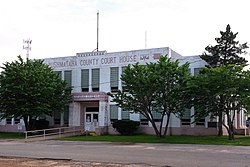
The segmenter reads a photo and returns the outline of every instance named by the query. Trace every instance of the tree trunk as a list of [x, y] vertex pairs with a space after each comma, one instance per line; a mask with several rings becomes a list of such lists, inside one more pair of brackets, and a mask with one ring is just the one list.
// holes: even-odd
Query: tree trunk
[[234, 131], [233, 127], [234, 129], [233, 124], [233, 120], [232, 122], [230, 114], [226, 114], [227, 116], [227, 118], [228, 122], [227, 120], [228, 124], [228, 130], [227, 128], [228, 132], [228, 139], [230, 140], [234, 140]]
[[156, 136], [161, 137], [161, 135], [156, 125], [154, 120], [152, 118], [150, 121], [152, 125], [155, 132]]
[[222, 120], [223, 122], [222, 116], [222, 112], [220, 112], [219, 115], [218, 129], [218, 136], [222, 136], [223, 134], [223, 127], [222, 129], [223, 125]]
[[164, 135], [165, 137], [167, 135], [167, 131], [169, 123], [171, 113], [167, 114], [167, 120], [165, 128]]
[[23, 118], [26, 130], [27, 131], [31, 130], [30, 129], [30, 125], [28, 120], [28, 116], [24, 116]]
[[157, 127], [153, 119], [152, 118], [152, 114], [150, 112], [146, 113], [142, 113], [141, 111], [141, 114], [145, 116], [150, 123], [151, 123], [156, 135], [156, 136], [161, 137], [161, 136]]
[[228, 138], [230, 140], [234, 140], [234, 134], [233, 129], [232, 131], [229, 127]]
[[[161, 118], [160, 129], [160, 133], [159, 131], [160, 134], [160, 138], [162, 135], [162, 131], [163, 125], [163, 121], [165, 114], [165, 110], [163, 114], [162, 112]], [[163, 134], [163, 136], [164, 136], [164, 135]]]
[[234, 140], [234, 131], [233, 126], [231, 121], [228, 121], [228, 124], [230, 124], [228, 130], [228, 139], [230, 140]]

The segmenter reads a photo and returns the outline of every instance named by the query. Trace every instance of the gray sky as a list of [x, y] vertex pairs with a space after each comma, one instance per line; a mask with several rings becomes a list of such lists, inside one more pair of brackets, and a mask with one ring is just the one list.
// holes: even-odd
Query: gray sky
[[23, 45], [23, 39], [29, 38], [32, 39], [30, 58], [40, 58], [55, 57], [72, 56], [79, 52], [86, 52], [93, 51], [96, 47], [96, 14], [98, 9], [100, 13], [100, 29], [99, 50], [105, 50], [109, 52], [143, 49], [145, 48], [145, 32], [147, 32], [147, 48], [164, 47], [168, 46], [183, 55], [194, 55], [201, 54], [208, 44], [215, 44], [214, 38], [220, 36], [219, 31], [221, 30], [225, 31], [227, 24], [230, 24], [233, 32], [239, 32], [237, 39], [242, 43], [247, 42], [250, 44], [250, 0], [143, 0], [38, 0], [0, 0], [0, 63], [15, 60], [18, 54], [25, 57], [26, 51], [22, 49]]

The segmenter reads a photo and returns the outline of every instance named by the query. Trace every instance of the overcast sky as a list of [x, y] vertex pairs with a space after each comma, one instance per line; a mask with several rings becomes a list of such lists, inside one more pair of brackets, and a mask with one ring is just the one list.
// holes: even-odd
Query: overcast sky
[[55, 57], [72, 56], [79, 52], [88, 52], [93, 51], [96, 47], [96, 26], [97, 10], [99, 10], [99, 26], [99, 50], [105, 50], [109, 52], [145, 49], [145, 32], [147, 32], [146, 48], [169, 47], [184, 56], [201, 54], [208, 44], [215, 44], [214, 38], [220, 36], [220, 30], [225, 31], [227, 24], [230, 24], [233, 32], [239, 32], [237, 39], [242, 43], [247, 42], [250, 44], [250, 0], [143, 0], [38, 0], [0, 0], [0, 63], [15, 60], [17, 55], [21, 55], [25, 58], [26, 51], [23, 48], [23, 39], [29, 38], [32, 39], [30, 58], [40, 58]]

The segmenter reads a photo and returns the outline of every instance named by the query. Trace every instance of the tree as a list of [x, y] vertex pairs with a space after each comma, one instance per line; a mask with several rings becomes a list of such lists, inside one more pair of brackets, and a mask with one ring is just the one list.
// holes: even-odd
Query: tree
[[[116, 93], [109, 93], [109, 94], [117, 104], [120, 107], [128, 111], [137, 112], [144, 116], [152, 125], [157, 136], [161, 137], [166, 135], [168, 127], [171, 114], [178, 116], [182, 115], [185, 104], [184, 92], [185, 86], [189, 76], [188, 63], [183, 64], [185, 65], [179, 66], [179, 61], [171, 62], [167, 56], [162, 56], [157, 63], [149, 63], [145, 65], [139, 65], [138, 63], [134, 65], [130, 65], [125, 69], [123, 75], [122, 73], [121, 79], [125, 85], [124, 90], [120, 90]], [[155, 120], [154, 116], [154, 112], [161, 114], [160, 125], [161, 126], [157, 126]], [[163, 132], [164, 123], [164, 119], [167, 115], [167, 120], [165, 124], [165, 129]]]
[[226, 32], [220, 31], [221, 37], [219, 38], [215, 38], [217, 45], [213, 46], [209, 45], [205, 48], [206, 52], [203, 53], [200, 57], [208, 63], [209, 67], [219, 67], [225, 65], [233, 64], [238, 65], [246, 64], [247, 62], [248, 61], [244, 58], [239, 56], [242, 54], [247, 54], [246, 49], [248, 48], [247, 43], [239, 44], [239, 41], [236, 41], [236, 37], [239, 33], [233, 33], [229, 24], [228, 24], [225, 31]]
[[196, 111], [195, 116], [197, 121], [204, 116], [210, 116], [211, 118], [215, 118], [221, 114], [226, 116], [226, 120], [227, 124], [224, 123], [225, 120], [221, 120], [223, 125], [227, 130], [230, 141], [234, 139], [234, 128], [233, 123], [235, 118], [235, 114], [241, 111], [247, 112], [250, 106], [250, 71], [244, 71], [243, 69], [244, 65], [240, 66], [234, 65], [228, 65], [215, 68], [205, 68], [201, 71], [200, 75], [195, 76], [188, 82], [188, 86], [189, 92], [191, 96], [191, 100], [190, 105], [194, 106]]
[[162, 134], [162, 129], [164, 117], [166, 114], [167, 119], [163, 136], [167, 135], [167, 131], [171, 114], [178, 116], [176, 117], [182, 116], [184, 109], [187, 105], [187, 99], [186, 88], [187, 82], [190, 76], [189, 68], [189, 64], [187, 63], [181, 65], [180, 66], [178, 61], [172, 62], [166, 57], [161, 57], [158, 63], [151, 63], [148, 65], [152, 75], [151, 77], [153, 77], [155, 81], [154, 82], [156, 88], [155, 95], [155, 100], [154, 107], [156, 111], [160, 112], [162, 116], [161, 120], [160, 129], [160, 134]]
[[58, 75], [54, 73], [48, 65], [44, 64], [42, 60], [29, 60], [25, 61], [18, 55], [18, 60], [10, 63], [8, 62], [4, 64], [2, 68], [3, 70], [0, 75], [0, 108], [1, 118], [13, 117], [16, 118], [23, 118], [25, 125], [27, 131], [31, 129], [30, 121], [27, 120], [35, 119], [40, 116], [46, 115], [50, 115], [54, 112], [63, 112], [68, 104], [71, 98], [70, 94], [71, 88], [67, 87], [66, 82], [61, 80]]
[[[221, 37], [214, 38], [216, 39], [217, 45], [213, 46], [209, 45], [205, 48], [206, 52], [203, 53], [200, 57], [208, 63], [208, 67], [209, 67], [213, 68], [231, 64], [240, 65], [246, 64], [247, 62], [248, 61], [244, 58], [239, 56], [242, 54], [247, 54], [246, 49], [248, 48], [247, 43], [239, 44], [239, 41], [236, 41], [236, 36], [237, 38], [238, 33], [233, 33], [229, 24], [228, 24], [225, 32], [221, 31], [220, 30]], [[223, 113], [219, 114], [219, 130], [218, 135], [222, 135], [222, 114]]]

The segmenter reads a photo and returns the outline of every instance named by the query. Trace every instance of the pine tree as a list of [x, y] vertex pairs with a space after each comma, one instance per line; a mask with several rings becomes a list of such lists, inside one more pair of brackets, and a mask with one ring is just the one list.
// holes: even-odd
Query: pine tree
[[200, 57], [208, 63], [209, 67], [217, 67], [225, 65], [233, 64], [238, 65], [246, 64], [247, 62], [248, 61], [244, 58], [239, 56], [242, 54], [246, 54], [248, 52], [244, 51], [248, 48], [247, 43], [239, 44], [239, 41], [236, 41], [236, 36], [238, 35], [238, 31], [237, 33], [233, 33], [229, 24], [228, 24], [225, 32], [221, 31], [220, 30], [221, 37], [215, 39], [217, 43], [217, 45], [213, 46], [209, 45], [205, 48], [206, 52], [203, 53]]

